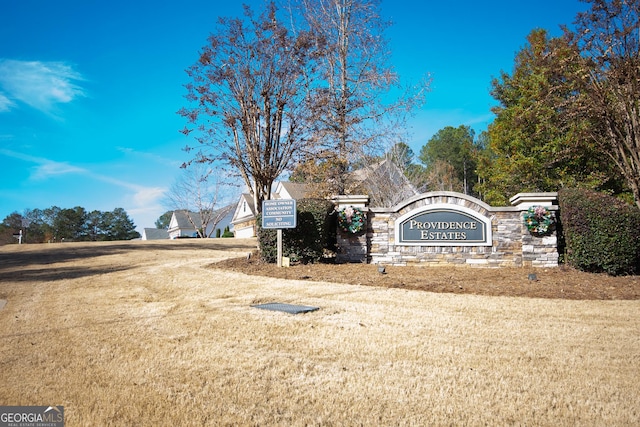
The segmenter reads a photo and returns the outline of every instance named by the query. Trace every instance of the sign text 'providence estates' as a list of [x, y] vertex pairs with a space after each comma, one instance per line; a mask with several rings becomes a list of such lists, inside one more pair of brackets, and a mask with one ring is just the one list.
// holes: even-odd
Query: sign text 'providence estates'
[[444, 244], [465, 246], [470, 245], [489, 245], [487, 228], [490, 224], [468, 213], [452, 209], [434, 209], [415, 214], [401, 220], [399, 226], [399, 244], [403, 243], [429, 245], [440, 245]]

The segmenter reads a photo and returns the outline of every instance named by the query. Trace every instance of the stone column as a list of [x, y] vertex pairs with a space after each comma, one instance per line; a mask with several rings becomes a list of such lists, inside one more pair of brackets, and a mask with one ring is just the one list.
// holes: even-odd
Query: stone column
[[339, 211], [349, 207], [359, 208], [368, 216], [363, 230], [354, 234], [345, 232], [338, 228], [336, 232], [337, 234], [337, 247], [336, 262], [341, 263], [366, 263], [369, 255], [369, 240], [368, 236], [369, 222], [368, 207], [369, 199], [369, 195], [344, 195], [340, 196], [336, 196], [332, 199], [336, 205], [336, 210]]
[[522, 226], [522, 257], [523, 267], [557, 267], [559, 257], [557, 231], [555, 228], [550, 232], [542, 236], [531, 234], [524, 223], [524, 214], [531, 206], [542, 206], [555, 213], [557, 222], [557, 213], [558, 209], [556, 192], [550, 192], [548, 193], [520, 193], [514, 196], [510, 200], [511, 204], [520, 210], [520, 218]]

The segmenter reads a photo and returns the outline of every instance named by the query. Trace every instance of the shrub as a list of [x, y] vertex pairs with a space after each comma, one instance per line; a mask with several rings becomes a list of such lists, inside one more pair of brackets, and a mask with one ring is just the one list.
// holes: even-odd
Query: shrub
[[590, 272], [605, 272], [612, 275], [637, 274], [640, 269], [640, 210], [611, 196], [589, 190], [575, 189], [564, 189], [559, 192], [560, 213], [566, 248], [566, 262], [579, 269]]
[[[335, 215], [332, 214], [334, 207], [333, 203], [320, 199], [299, 199], [297, 203], [297, 227], [293, 229], [283, 229], [283, 255], [290, 257], [293, 262], [317, 262], [322, 259], [325, 249], [333, 249], [335, 245]], [[277, 262], [277, 229], [261, 229], [262, 219], [259, 214], [257, 218], [257, 233], [261, 258], [268, 262]]]

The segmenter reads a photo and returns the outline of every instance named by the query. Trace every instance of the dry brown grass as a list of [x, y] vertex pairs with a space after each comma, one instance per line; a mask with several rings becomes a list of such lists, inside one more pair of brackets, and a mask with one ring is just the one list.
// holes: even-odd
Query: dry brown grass
[[[254, 241], [218, 240], [5, 246], [0, 249], [0, 299], [8, 300], [0, 316], [0, 405], [64, 405], [67, 425], [549, 425], [640, 425], [640, 382], [640, 300], [618, 301], [572, 300], [448, 294], [411, 290], [267, 278], [208, 268], [211, 263], [227, 257], [244, 255], [254, 246]], [[296, 316], [250, 308], [251, 304], [273, 301], [320, 306], [320, 311]]]

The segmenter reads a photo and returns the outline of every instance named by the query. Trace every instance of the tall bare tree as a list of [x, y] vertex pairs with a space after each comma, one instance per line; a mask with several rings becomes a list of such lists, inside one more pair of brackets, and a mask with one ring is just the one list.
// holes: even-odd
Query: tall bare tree
[[220, 171], [212, 168], [208, 163], [194, 163], [183, 170], [183, 174], [178, 177], [165, 195], [165, 206], [172, 211], [181, 211], [201, 238], [209, 238], [214, 232], [216, 227], [230, 211], [234, 206], [229, 203], [230, 199], [228, 194], [223, 191], [225, 185], [220, 176]]
[[[273, 182], [288, 168], [306, 143], [307, 121], [309, 113], [307, 92], [309, 69], [316, 44], [306, 31], [293, 36], [278, 20], [276, 7], [272, 1], [258, 17], [245, 5], [244, 19], [220, 18], [217, 32], [211, 35], [202, 50], [198, 61], [186, 71], [192, 81], [186, 85], [190, 107], [181, 109], [179, 113], [189, 121], [183, 132], [188, 135], [195, 131], [200, 146], [191, 162], [211, 163], [218, 162], [234, 171], [242, 178], [253, 196], [256, 209], [261, 210], [262, 200], [269, 199]], [[186, 147], [189, 152], [194, 147]]]
[[369, 197], [369, 203], [371, 207], [390, 207], [419, 193], [416, 188], [405, 175], [403, 169], [396, 164], [391, 158], [386, 156], [376, 162], [375, 159], [369, 159], [363, 167], [350, 173], [347, 185], [346, 192], [352, 194], [367, 194]]
[[395, 133], [402, 128], [403, 113], [422, 101], [428, 82], [423, 82], [416, 88], [411, 88], [394, 101], [386, 102], [392, 89], [401, 90], [398, 76], [388, 64], [390, 55], [383, 32], [391, 24], [381, 18], [379, 10], [380, 0], [299, 0], [304, 26], [322, 42], [323, 52], [320, 63], [321, 80], [314, 83], [314, 104], [312, 109], [315, 120], [313, 131], [316, 169], [312, 172], [321, 175], [315, 182], [324, 187], [324, 193], [342, 194], [347, 188], [348, 173], [354, 163], [382, 152], [388, 146], [390, 140], [401, 141]]
[[591, 134], [592, 138], [613, 161], [624, 177], [626, 182], [633, 194], [636, 204], [640, 206], [640, 0], [587, 0], [591, 5], [591, 10], [578, 14], [575, 31], [566, 30], [566, 34], [573, 40], [581, 54], [584, 76], [579, 105], [585, 108], [592, 121], [595, 125]]

